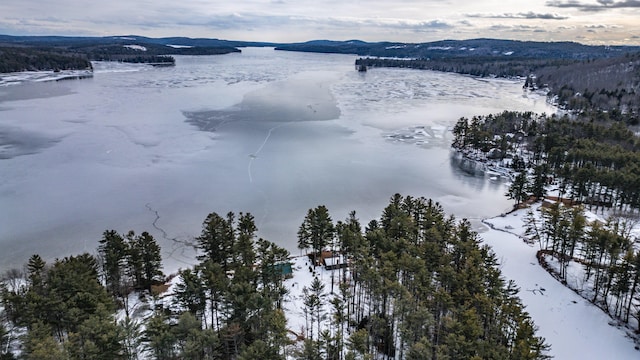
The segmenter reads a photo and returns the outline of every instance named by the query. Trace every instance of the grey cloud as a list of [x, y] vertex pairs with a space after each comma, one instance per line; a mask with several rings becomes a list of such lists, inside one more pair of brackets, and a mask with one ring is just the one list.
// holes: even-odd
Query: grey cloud
[[493, 25], [489, 27], [490, 30], [495, 31], [519, 32], [534, 32], [538, 33], [547, 32], [546, 30], [535, 26], [523, 25], [508, 25], [496, 24], [498, 25]]
[[568, 16], [565, 16], [553, 13], [535, 13], [530, 11], [530, 12], [511, 13], [493, 14], [467, 14], [466, 17], [477, 18], [484, 18], [507, 19], [532, 19], [555, 20], [563, 20], [568, 19]]
[[437, 19], [433, 20], [415, 21], [388, 19], [354, 18], [346, 17], [318, 18], [302, 16], [243, 14], [236, 14], [205, 16], [191, 14], [161, 22], [155, 21], [136, 21], [135, 24], [141, 26], [162, 28], [173, 25], [186, 26], [205, 26], [215, 30], [244, 29], [279, 28], [292, 26], [299, 27], [324, 26], [328, 25], [344, 29], [364, 27], [385, 28], [420, 32], [427, 31], [433, 31], [454, 28], [452, 24]]
[[575, 0], [564, 1], [558, 0], [554, 0], [550, 1], [547, 1], [546, 5], [551, 7], [564, 8], [572, 8], [587, 12], [594, 12], [605, 11], [610, 9], [631, 8], [640, 8], [640, 0], [624, 0], [620, 1], [610, 0], [597, 0], [597, 3], [588, 3]]
[[621, 28], [621, 26], [615, 25], [598, 24], [594, 24], [592, 25], [585, 25], [584, 27], [588, 29], [616, 29]]

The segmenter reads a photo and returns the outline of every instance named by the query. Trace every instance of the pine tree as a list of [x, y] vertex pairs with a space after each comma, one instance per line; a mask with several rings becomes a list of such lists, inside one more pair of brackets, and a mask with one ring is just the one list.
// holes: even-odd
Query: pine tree
[[323, 204], [311, 210], [310, 208], [305, 218], [298, 231], [298, 247], [301, 249], [311, 248], [313, 252], [313, 261], [317, 266], [317, 256], [319, 256], [324, 248], [332, 241], [335, 233], [335, 229], [327, 208]]
[[31, 325], [29, 331], [22, 337], [23, 348], [21, 358], [27, 360], [60, 360], [69, 359], [61, 345], [52, 335], [51, 328], [41, 322], [36, 322]]
[[227, 219], [223, 218], [216, 213], [210, 213], [203, 223], [203, 228], [200, 236], [196, 238], [199, 250], [204, 253], [197, 258], [201, 261], [211, 260], [222, 265], [225, 272], [229, 269], [229, 265], [232, 259], [232, 253], [235, 241], [235, 236], [233, 226], [235, 215], [231, 212], [227, 214]]
[[98, 252], [100, 256], [102, 267], [102, 271], [107, 289], [113, 296], [127, 296], [128, 292], [123, 285], [126, 279], [123, 279], [126, 267], [126, 263], [128, 246], [123, 237], [113, 230], [108, 230], [103, 233], [103, 237], [99, 242]]
[[146, 342], [149, 350], [155, 359], [160, 360], [166, 360], [175, 359], [176, 351], [176, 345], [177, 341], [176, 337], [167, 321], [166, 317], [161, 314], [154, 314], [146, 323], [145, 336]]
[[180, 282], [176, 284], [175, 295], [175, 302], [187, 310], [198, 319], [202, 319], [206, 306], [206, 295], [202, 280], [196, 270], [186, 269], [179, 271]]
[[520, 172], [515, 178], [511, 185], [509, 187], [506, 196], [510, 199], [514, 199], [516, 205], [527, 199], [527, 193], [526, 191], [528, 182], [526, 172]]
[[138, 288], [145, 290], [150, 290], [151, 286], [162, 280], [163, 274], [161, 270], [162, 264], [161, 251], [160, 247], [153, 237], [147, 232], [143, 232], [142, 234], [136, 237], [130, 245], [134, 253], [139, 256], [140, 268], [135, 270], [136, 274], [141, 273], [135, 278], [140, 278], [140, 283], [137, 284]]

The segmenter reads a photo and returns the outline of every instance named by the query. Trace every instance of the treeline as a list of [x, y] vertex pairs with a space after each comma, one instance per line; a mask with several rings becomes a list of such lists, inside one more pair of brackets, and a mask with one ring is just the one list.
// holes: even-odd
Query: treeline
[[[498, 158], [512, 157], [511, 165], [518, 171], [534, 169], [539, 180], [536, 188], [540, 189], [540, 181], [547, 181], [551, 176], [557, 184], [560, 196], [587, 205], [592, 209], [612, 208], [637, 211], [640, 207], [640, 138], [626, 127], [626, 123], [638, 123], [635, 115], [616, 113], [594, 112], [580, 114], [574, 117], [504, 111], [499, 114], [460, 119], [453, 128], [454, 139], [452, 147], [478, 158], [487, 158], [489, 153]], [[526, 177], [522, 176], [516, 183], [523, 189], [527, 189]], [[526, 193], [516, 191], [523, 198]]]
[[[153, 44], [141, 43], [138, 45], [130, 45], [120, 43], [103, 45], [95, 44], [85, 44], [70, 46], [68, 47], [69, 51], [85, 54], [90, 60], [103, 61], [126, 61], [127, 59], [144, 58], [158, 58], [165, 57], [165, 59], [172, 59], [171, 55], [218, 55], [241, 51], [232, 47], [182, 47], [176, 48], [158, 44]], [[161, 61], [145, 61], [148, 62], [163, 62]]]
[[158, 64], [169, 65], [175, 65], [175, 58], [171, 56], [159, 55], [158, 56], [154, 55], [106, 55], [102, 56], [96, 56], [91, 60], [102, 61], [114, 61], [130, 63]]
[[548, 348], [543, 339], [535, 335], [536, 328], [517, 296], [518, 290], [512, 282], [505, 283], [497, 267], [498, 261], [487, 246], [483, 246], [467, 220], [458, 221], [446, 215], [439, 204], [423, 198], [404, 197], [395, 194], [379, 220], [371, 220], [364, 230], [353, 212], [345, 221], [339, 221], [334, 225], [324, 205], [309, 211], [299, 231], [299, 248], [312, 250], [312, 258], [316, 258], [320, 250], [329, 247], [339, 248], [349, 261], [349, 269], [336, 276], [341, 284], [335, 289], [327, 289], [316, 279], [305, 291], [304, 308], [307, 332], [300, 358], [309, 359], [544, 359]]
[[593, 109], [608, 111], [618, 111], [638, 114], [640, 110], [640, 53], [628, 53], [623, 56], [607, 59], [600, 59], [585, 61], [562, 65], [542, 67], [531, 72], [536, 75], [524, 86], [550, 89], [547, 95], [563, 108], [574, 111], [581, 112]]
[[44, 71], [67, 70], [83, 70], [92, 68], [90, 61], [84, 55], [33, 48], [23, 47], [0, 47], [0, 73], [27, 71]]
[[516, 77], [524, 77], [543, 68], [551, 66], [555, 67], [572, 63], [576, 60], [555, 59], [513, 58], [502, 56], [482, 56], [472, 57], [467, 56], [463, 57], [455, 57], [420, 59], [400, 59], [378, 58], [360, 58], [355, 61], [356, 66], [377, 67], [386, 67], [407, 68], [425, 70], [430, 70], [463, 74], [483, 77], [487, 77], [491, 76], [509, 78]]
[[350, 267], [334, 271], [336, 289], [327, 289], [317, 278], [304, 288], [303, 308], [307, 325], [303, 334], [291, 339], [283, 307], [289, 289], [283, 285], [290, 253], [270, 242], [256, 237], [257, 229], [252, 215], [229, 213], [224, 217], [212, 212], [204, 221], [201, 233], [194, 241], [198, 251], [197, 264], [178, 273], [171, 297], [161, 295], [166, 287], [160, 268], [159, 248], [149, 233], [121, 235], [114, 231], [105, 231], [96, 255], [84, 254], [46, 263], [37, 254], [31, 257], [24, 271], [11, 271], [2, 283], [3, 322], [0, 328], [0, 353], [3, 359], [241, 359], [449, 359], [493, 358], [498, 359], [545, 359], [548, 346], [536, 334], [536, 328], [517, 296], [518, 288], [502, 279], [495, 257], [470, 228], [469, 222], [447, 217], [440, 205], [430, 200], [394, 195], [379, 220], [372, 220], [364, 230], [353, 212], [345, 221], [333, 222], [325, 206], [310, 209], [299, 230], [299, 245], [314, 248], [318, 254], [329, 248], [339, 248]]

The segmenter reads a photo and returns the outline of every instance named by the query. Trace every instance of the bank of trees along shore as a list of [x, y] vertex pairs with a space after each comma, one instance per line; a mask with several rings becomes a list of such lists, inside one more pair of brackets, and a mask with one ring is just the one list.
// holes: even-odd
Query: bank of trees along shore
[[37, 255], [31, 256], [23, 271], [12, 271], [2, 284], [3, 322], [0, 333], [3, 359], [331, 359], [545, 359], [547, 347], [517, 297], [518, 288], [501, 278], [494, 255], [479, 240], [467, 221], [447, 217], [440, 206], [432, 201], [394, 195], [379, 220], [371, 220], [363, 230], [353, 211], [344, 221], [333, 222], [327, 208], [322, 206], [309, 210], [300, 227], [300, 245], [320, 251], [338, 247], [351, 266], [335, 271], [336, 289], [330, 289], [317, 279], [305, 286], [301, 302], [308, 324], [295, 341], [288, 326], [283, 306], [288, 294], [282, 265], [290, 261], [289, 251], [256, 236], [257, 227], [251, 214], [208, 215], [194, 243], [198, 250], [197, 265], [179, 271], [171, 297], [163, 297], [160, 293], [164, 280], [160, 268], [160, 249], [150, 234], [104, 232], [96, 255], [85, 254], [59, 259], [49, 264]]
[[79, 54], [72, 54], [64, 50], [54, 51], [49, 49], [45, 49], [22, 47], [12, 47], [0, 46], [0, 73], [27, 71], [58, 70], [79, 70], [92, 69], [92, 65], [85, 55]]
[[459, 119], [453, 130], [454, 136], [453, 147], [478, 159], [486, 159], [491, 149], [497, 149], [500, 157], [512, 156], [515, 171], [537, 168], [541, 178], [553, 177], [557, 183], [561, 197], [585, 204], [592, 210], [611, 208], [622, 210], [637, 211], [640, 207], [640, 138], [627, 128], [626, 123], [633, 121], [638, 115], [617, 113], [615, 116], [605, 112], [596, 112], [571, 116], [542, 115], [529, 112], [504, 112], [499, 114]]
[[[459, 120], [454, 129], [454, 147], [476, 159], [484, 159], [491, 149], [501, 149], [500, 154], [520, 160], [511, 162], [518, 173], [506, 194], [517, 202], [521, 202], [533, 195], [540, 198], [544, 195], [547, 182], [552, 179], [559, 196], [556, 202], [545, 204], [539, 216], [531, 212], [527, 217], [527, 237], [540, 245], [539, 260], [562, 281], [566, 282], [568, 267], [573, 261], [582, 265], [581, 287], [570, 284], [585, 297], [625, 323], [635, 323], [636, 331], [640, 332], [640, 249], [630, 230], [638, 224], [640, 205], [640, 138], [627, 128], [627, 124], [637, 122], [636, 115], [630, 114], [596, 112], [563, 117], [511, 112], [504, 113]], [[605, 223], [586, 221], [584, 209], [610, 213]], [[549, 255], [554, 259], [547, 261]]]

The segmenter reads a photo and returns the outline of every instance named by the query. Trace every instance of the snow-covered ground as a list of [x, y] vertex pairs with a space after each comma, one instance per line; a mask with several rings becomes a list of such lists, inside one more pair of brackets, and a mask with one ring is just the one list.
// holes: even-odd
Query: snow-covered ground
[[8, 73], [0, 74], [0, 87], [4, 86], [17, 85], [26, 82], [34, 82], [55, 81], [67, 79], [73, 79], [88, 78], [93, 76], [93, 72], [90, 70], [62, 70], [57, 72], [51, 71], [31, 71]]
[[537, 244], [526, 244], [521, 237], [524, 233], [524, 219], [528, 210], [524, 209], [504, 216], [493, 217], [484, 221], [494, 227], [481, 234], [484, 242], [492, 247], [498, 258], [503, 275], [508, 279], [514, 280], [521, 290], [520, 297], [539, 329], [538, 334], [546, 338], [547, 343], [551, 345], [551, 354], [557, 359], [640, 359], [640, 352], [634, 348], [634, 343], [626, 334], [625, 329], [609, 325], [615, 323], [607, 314], [559, 282], [537, 263], [536, 253], [539, 248]]

